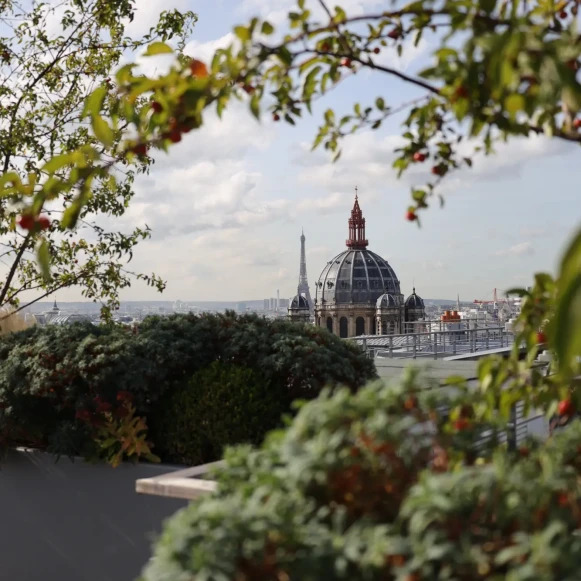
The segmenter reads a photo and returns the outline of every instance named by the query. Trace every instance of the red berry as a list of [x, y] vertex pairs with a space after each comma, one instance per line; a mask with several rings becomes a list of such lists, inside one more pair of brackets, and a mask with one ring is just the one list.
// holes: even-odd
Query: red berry
[[466, 98], [470, 95], [466, 87], [462, 86], [459, 86], [455, 91], [454, 95], [456, 99], [459, 98]]
[[400, 30], [398, 28], [394, 28], [389, 32], [387, 36], [391, 39], [396, 40], [400, 38], [401, 34]]
[[255, 90], [255, 88], [251, 85], [245, 85], [244, 84], [243, 89], [247, 94], [253, 94]]
[[182, 137], [181, 133], [178, 129], [174, 129], [176, 130], [171, 131], [168, 137], [173, 143], [177, 143], [181, 141]]
[[45, 230], [49, 228], [51, 223], [49, 219], [45, 216], [40, 216], [38, 219], [37, 223], [41, 230]]
[[379, 54], [380, 53], [380, 49], [379, 47], [375, 47], [373, 50], [373, 51], [375, 54]]
[[206, 66], [203, 62], [196, 59], [192, 59], [189, 66], [192, 75], [198, 78], [204, 78], [208, 76], [208, 70]]
[[576, 118], [573, 123], [574, 128], [578, 129], [581, 128], [581, 120], [580, 118]]
[[147, 145], [143, 143], [139, 143], [132, 148], [132, 150], [136, 155], [141, 156], [145, 156], [147, 153], [147, 149], [148, 151]]
[[326, 52], [327, 52], [331, 49], [330, 48], [329, 44], [325, 42], [321, 46], [321, 51]]
[[151, 103], [151, 107], [152, 109], [155, 113], [159, 113], [163, 110], [163, 106], [158, 102], [155, 101]]
[[411, 222], [417, 220], [417, 216], [413, 210], [409, 210], [406, 214], [406, 220], [410, 221]]
[[537, 344], [543, 344], [547, 342], [547, 340], [546, 336], [544, 332], [541, 331], [536, 334], [536, 340]]
[[425, 154], [420, 152], [416, 152], [413, 156], [413, 160], [416, 162], [424, 162], [426, 158], [426, 156]]
[[350, 67], [352, 63], [351, 59], [347, 58], [342, 58], [340, 62], [341, 65], [345, 67]]
[[559, 13], [559, 17], [562, 19], [566, 19], [568, 15], [569, 14], [565, 11], [567, 10], [561, 10]]
[[278, 121], [280, 120], [280, 116], [278, 114], [274, 114], [273, 117], [273, 121], [277, 122]]
[[558, 408], [558, 414], [562, 416], [568, 416], [573, 414], [575, 410], [574, 403], [569, 399], [565, 400], [559, 401]]
[[521, 457], [528, 457], [530, 453], [530, 452], [529, 448], [525, 446], [521, 446], [519, 449], [519, 453]]
[[461, 431], [465, 430], [470, 426], [470, 422], [464, 418], [460, 418], [454, 422], [454, 427], [457, 431]]
[[18, 220], [18, 224], [21, 228], [26, 230], [30, 230], [34, 228], [35, 222], [34, 217], [29, 215], [22, 215]]
[[440, 165], [439, 165], [432, 167], [431, 173], [438, 176], [442, 176], [444, 172], [444, 167]]

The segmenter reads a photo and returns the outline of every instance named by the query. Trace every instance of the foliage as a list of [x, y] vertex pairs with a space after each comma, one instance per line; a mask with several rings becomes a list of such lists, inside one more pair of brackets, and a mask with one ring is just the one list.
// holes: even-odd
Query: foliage
[[363, 354], [358, 346], [341, 340], [324, 329], [282, 320], [269, 320], [253, 314], [240, 316], [231, 311], [224, 314], [211, 314], [200, 316], [190, 314], [165, 317], [149, 317], [141, 324], [139, 332], [139, 342], [164, 372], [168, 381], [181, 381], [218, 360], [259, 370], [270, 383], [286, 390], [291, 398], [307, 398], [316, 396], [324, 386], [345, 385], [355, 390], [376, 376], [374, 363]]
[[[117, 430], [117, 437], [138, 427], [125, 412], [126, 401], [131, 401], [137, 418], [145, 418], [152, 427], [156, 453], [163, 445], [169, 457], [195, 458], [201, 451], [192, 433], [192, 450], [187, 453], [166, 436], [178, 439], [183, 437], [159, 417], [159, 410], [171, 409], [173, 401], [192, 398], [194, 394], [184, 385], [196, 374], [217, 363], [202, 376], [217, 382], [222, 378], [237, 390], [230, 400], [216, 387], [201, 400], [206, 408], [182, 410], [191, 414], [211, 415], [219, 412], [212, 397], [219, 394], [222, 407], [245, 405], [244, 411], [232, 407], [231, 421], [242, 412], [251, 423], [267, 409], [272, 416], [263, 418], [263, 434], [280, 419], [280, 414], [289, 410], [292, 399], [315, 397], [325, 385], [345, 385], [354, 390], [375, 376], [374, 365], [357, 347], [344, 342], [323, 330], [281, 321], [272, 322], [255, 316], [238, 317], [233, 312], [222, 315], [178, 315], [165, 318], [153, 317], [145, 319], [137, 334], [120, 326], [80, 323], [64, 326], [37, 327], [2, 337], [0, 341], [0, 441], [6, 444], [23, 444], [45, 448], [59, 455], [80, 455], [87, 458], [117, 458], [118, 444], [102, 446], [113, 434], [104, 435], [103, 429]], [[262, 393], [269, 391], [270, 403], [244, 401], [252, 385], [244, 385], [245, 372], [256, 378], [255, 387]], [[213, 431], [214, 447], [203, 454], [217, 454], [223, 443], [234, 442], [240, 432]], [[245, 368], [241, 376], [228, 377], [230, 366]], [[252, 441], [257, 441], [259, 426], [247, 428]], [[116, 418], [125, 420], [121, 425], [115, 423]], [[156, 419], [166, 428], [156, 427]], [[178, 388], [187, 389], [181, 396]]]
[[95, 442], [99, 450], [98, 459], [104, 458], [113, 467], [119, 466], [123, 460], [138, 460], [142, 459], [152, 462], [159, 462], [160, 458], [152, 454], [150, 445], [146, 439], [147, 429], [147, 424], [144, 418], [135, 415], [136, 410], [126, 397], [118, 398], [122, 403], [115, 412], [111, 411], [111, 404], [101, 405], [102, 421], [98, 426]]
[[220, 459], [225, 446], [245, 443], [260, 444], [267, 432], [279, 426], [283, 415], [289, 412], [291, 405], [288, 394], [279, 385], [266, 382], [259, 370], [216, 361], [195, 374], [186, 385], [178, 385], [164, 399], [163, 404], [153, 418], [153, 437], [159, 444], [158, 450], [167, 462], [183, 465], [195, 466]]
[[302, 407], [290, 428], [272, 435], [260, 451], [240, 446], [226, 455], [226, 466], [217, 473], [218, 492], [196, 501], [169, 521], [144, 572], [144, 581], [188, 579], [243, 579], [247, 581], [292, 579], [359, 580], [497, 579], [518, 580], [545, 579], [559, 581], [576, 578], [581, 549], [578, 532], [581, 526], [578, 447], [581, 430], [579, 422], [546, 446], [522, 447], [518, 455], [498, 446], [492, 455], [488, 448], [479, 459], [469, 459], [461, 452], [454, 461], [442, 461], [441, 451], [471, 451], [481, 426], [476, 421], [468, 431], [440, 413], [443, 407], [453, 407], [463, 399], [462, 391], [445, 393], [430, 388], [424, 379], [411, 372], [396, 386], [373, 384], [355, 394], [344, 391], [325, 395]]
[[[123, 130], [129, 122], [124, 112], [120, 112], [117, 126], [112, 130], [97, 121], [92, 124], [95, 135], [91, 135], [83, 114], [85, 99], [96, 90], [103, 108], [115, 107], [115, 95], [110, 76], [121, 60], [157, 40], [173, 40], [180, 50], [196, 18], [191, 12], [163, 11], [156, 26], [140, 38], [131, 38], [125, 34], [126, 25], [133, 19], [136, 7], [131, 0], [66, 0], [57, 3], [0, 1], [0, 26], [8, 34], [0, 39], [0, 236], [6, 270], [0, 290], [0, 307], [25, 308], [20, 302], [23, 293], [33, 291], [37, 301], [61, 288], [80, 286], [84, 297], [105, 302], [104, 316], [117, 305], [117, 290], [129, 286], [134, 276], [161, 290], [165, 284], [157, 276], [134, 273], [127, 269], [135, 244], [149, 236], [149, 227], [140, 227], [128, 232], [109, 230], [103, 227], [110, 219], [122, 216], [131, 202], [135, 176], [148, 170], [149, 159], [123, 159], [118, 150]], [[112, 176], [90, 174], [95, 156], [124, 166]], [[66, 164], [73, 164], [74, 182], [68, 186], [63, 178]]]

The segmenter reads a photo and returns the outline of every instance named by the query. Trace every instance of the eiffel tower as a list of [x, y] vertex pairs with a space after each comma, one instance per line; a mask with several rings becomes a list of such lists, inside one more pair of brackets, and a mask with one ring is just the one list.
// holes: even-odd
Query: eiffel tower
[[301, 242], [300, 269], [298, 289], [298, 294], [303, 295], [306, 299], [309, 305], [309, 309], [312, 315], [313, 311], [313, 302], [310, 293], [307, 276], [306, 263], [305, 240], [304, 232], [303, 230], [300, 238]]

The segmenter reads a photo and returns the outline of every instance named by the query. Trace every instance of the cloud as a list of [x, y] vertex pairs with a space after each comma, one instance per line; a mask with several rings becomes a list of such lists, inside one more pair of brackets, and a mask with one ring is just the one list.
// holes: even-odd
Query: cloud
[[[399, 179], [392, 165], [397, 156], [396, 150], [406, 142], [399, 134], [385, 135], [379, 132], [364, 131], [345, 138], [342, 143], [342, 154], [338, 163], [332, 163], [330, 154], [322, 149], [312, 152], [310, 143], [302, 142], [295, 148], [291, 160], [299, 169], [298, 178], [300, 182], [333, 191], [352, 191], [354, 185], [358, 185], [361, 191], [376, 196], [379, 187], [400, 186], [422, 186], [432, 180], [429, 163], [412, 165]], [[572, 145], [561, 140], [549, 139], [542, 136], [532, 136], [526, 139], [515, 138], [506, 143], [497, 144], [496, 153], [488, 156], [477, 154], [473, 157], [473, 167], [453, 172], [442, 182], [441, 191], [446, 194], [465, 190], [477, 182], [518, 178], [525, 165], [536, 159], [544, 159], [573, 152]], [[471, 156], [477, 143], [468, 141], [461, 144], [459, 150], [460, 156]]]
[[500, 250], [494, 253], [497, 256], [517, 256], [530, 255], [534, 253], [534, 250], [530, 242], [523, 242], [518, 244], [514, 245], [509, 248]]

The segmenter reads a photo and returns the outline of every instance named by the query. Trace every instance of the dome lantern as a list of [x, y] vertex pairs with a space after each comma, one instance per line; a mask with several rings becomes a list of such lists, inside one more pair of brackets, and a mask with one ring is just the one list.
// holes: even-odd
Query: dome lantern
[[348, 221], [349, 229], [349, 237], [346, 241], [346, 246], [350, 249], [365, 249], [368, 245], [368, 241], [365, 237], [365, 219], [360, 208], [358, 200], [357, 188], [356, 186], [355, 191], [356, 192], [354, 205], [351, 212], [351, 216]]

